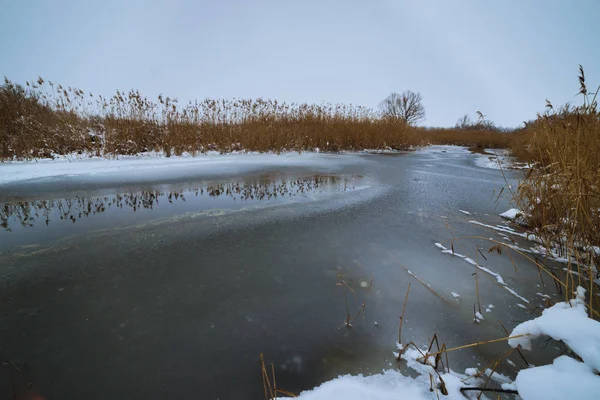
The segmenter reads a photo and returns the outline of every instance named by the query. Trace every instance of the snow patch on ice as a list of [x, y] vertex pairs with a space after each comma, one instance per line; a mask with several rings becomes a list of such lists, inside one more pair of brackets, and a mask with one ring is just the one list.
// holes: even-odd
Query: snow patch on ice
[[474, 318], [476, 323], [482, 322], [480, 321], [484, 320], [484, 318], [482, 314], [478, 311], [477, 311]]
[[368, 376], [359, 375], [357, 376], [345, 375], [324, 383], [312, 390], [302, 392], [297, 398], [303, 400], [321, 400], [344, 399], [349, 400], [368, 399], [389, 400], [401, 398], [414, 399], [418, 400], [423, 399], [433, 399], [425, 385], [417, 380], [409, 377], [404, 376], [398, 371], [389, 370], [379, 374]]
[[512, 208], [500, 214], [500, 216], [511, 221], [514, 221], [515, 219], [523, 214], [520, 210], [513, 208]]
[[461, 258], [470, 264], [487, 273], [495, 277], [497, 281], [503, 288], [516, 297], [525, 302], [528, 303], [530, 301], [521, 296], [515, 291], [512, 288], [508, 287], [501, 275], [487, 268], [480, 265], [474, 260], [466, 256], [448, 249], [440, 243], [434, 243], [435, 246], [442, 250], [442, 253], [451, 255], [457, 257]]
[[473, 224], [479, 225], [485, 227], [501, 232], [507, 233], [518, 236], [522, 237], [527, 238], [527, 234], [525, 233], [520, 233], [508, 227], [493, 226], [482, 223], [478, 221], [472, 220], [468, 221]]
[[[503, 160], [501, 156], [500, 160], [494, 156], [483, 155], [479, 155], [475, 160], [475, 165], [482, 168], [500, 170], [501, 168], [500, 164], [504, 164], [505, 160]], [[501, 167], [504, 168], [506, 167]]]

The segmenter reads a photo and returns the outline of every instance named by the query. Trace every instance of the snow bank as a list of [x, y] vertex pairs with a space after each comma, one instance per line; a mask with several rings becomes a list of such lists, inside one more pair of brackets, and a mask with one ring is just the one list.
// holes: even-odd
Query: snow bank
[[361, 375], [356, 376], [346, 375], [324, 383], [320, 386], [312, 390], [302, 392], [297, 398], [304, 400], [331, 400], [335, 399], [354, 400], [372, 399], [375, 400], [396, 400], [400, 398], [417, 400], [426, 399], [435, 399], [435, 394], [430, 392], [422, 382], [418, 382], [412, 378], [404, 376], [397, 371], [388, 370], [380, 374], [365, 377]]
[[600, 377], [595, 375], [587, 365], [567, 356], [562, 356], [555, 359], [553, 364], [523, 370], [518, 373], [514, 383], [517, 388], [520, 396], [523, 400], [554, 400], [575, 399], [579, 400], [588, 399], [597, 399], [600, 394]]
[[583, 363], [567, 356], [561, 356], [555, 359], [552, 365], [536, 367], [519, 371], [514, 383], [521, 397], [525, 400], [584, 399], [596, 399], [600, 391], [600, 377], [594, 373], [600, 371], [600, 323], [588, 317], [585, 304], [585, 290], [580, 287], [576, 291], [577, 296], [574, 300], [558, 303], [544, 311], [540, 317], [520, 324], [512, 331], [511, 336], [524, 335], [530, 335], [509, 340], [509, 345], [514, 348], [520, 345], [525, 349], [531, 350], [531, 340], [542, 335], [546, 335], [563, 342], [582, 359]]
[[568, 302], [561, 302], [543, 311], [541, 316], [532, 320], [524, 322], [516, 326], [510, 336], [523, 335], [530, 335], [509, 340], [509, 345], [514, 348], [520, 345], [525, 349], [531, 350], [531, 340], [542, 335], [547, 335], [556, 340], [561, 340], [572, 350], [583, 359], [585, 363], [600, 372], [600, 322], [588, 317], [584, 300], [585, 290], [579, 287], [577, 298]]
[[[402, 359], [406, 360], [407, 366], [419, 374], [416, 378], [406, 376], [396, 370], [389, 370], [382, 373], [366, 377], [362, 375], [355, 376], [345, 375], [324, 383], [316, 388], [301, 393], [298, 398], [304, 400], [332, 400], [336, 399], [353, 400], [373, 399], [378, 400], [395, 400], [399, 399], [422, 400], [436, 400], [442, 398], [446, 400], [465, 400], [465, 396], [459, 392], [461, 388], [472, 384], [477, 385], [483, 382], [478, 378], [470, 378], [466, 375], [460, 374], [453, 371], [436, 373], [432, 366], [421, 363], [418, 359], [422, 356], [420, 352], [413, 348], [407, 348], [402, 355]], [[440, 382], [438, 375], [442, 378], [448, 393], [447, 397], [442, 394], [439, 387]], [[437, 391], [430, 391], [430, 373], [434, 378]], [[430, 361], [434, 363], [434, 357], [430, 357]]]

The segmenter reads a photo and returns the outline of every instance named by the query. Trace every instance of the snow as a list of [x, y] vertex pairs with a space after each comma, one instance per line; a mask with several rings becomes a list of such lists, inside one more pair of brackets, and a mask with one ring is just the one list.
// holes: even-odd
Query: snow
[[361, 375], [356, 376], [346, 375], [324, 383], [318, 387], [312, 390], [302, 392], [297, 398], [304, 400], [323, 400], [342, 399], [351, 400], [366, 399], [389, 400], [401, 398], [420, 400], [421, 399], [434, 399], [435, 395], [429, 392], [426, 386], [412, 378], [404, 376], [397, 371], [388, 370], [380, 374], [365, 377]]
[[507, 286], [504, 286], [505, 290], [506, 290], [514, 296], [527, 303], [529, 303], [529, 300], [521, 296], [515, 291], [511, 288]]
[[[482, 168], [500, 170], [499, 160], [494, 156], [482, 155], [478, 155], [478, 156], [475, 160], [475, 165]], [[503, 164], [503, 160], [500, 160], [500, 163]]]
[[588, 317], [585, 304], [585, 289], [578, 287], [575, 293], [576, 298], [567, 302], [561, 302], [543, 311], [541, 316], [532, 320], [521, 323], [513, 329], [511, 336], [526, 335], [508, 340], [508, 344], [515, 349], [518, 345], [527, 350], [531, 350], [531, 340], [543, 335], [549, 336], [556, 340], [562, 341], [584, 361], [582, 362], [565, 355], [559, 357], [554, 360], [553, 364], [521, 370], [517, 375], [514, 383], [523, 400], [586, 399], [596, 398], [600, 392], [600, 376], [596, 375], [600, 368], [600, 323]]
[[514, 221], [515, 219], [523, 214], [520, 210], [513, 208], [512, 208], [500, 214], [500, 216], [511, 221]]
[[149, 174], [153, 177], [166, 173], [171, 173], [191, 172], [198, 175], [207, 174], [236, 173], [259, 169], [263, 167], [306, 167], [333, 166], [343, 163], [357, 163], [361, 162], [359, 157], [355, 155], [331, 155], [313, 152], [295, 153], [283, 153], [279, 155], [271, 153], [261, 153], [219, 154], [215, 151], [210, 153], [194, 156], [190, 154], [184, 154], [180, 156], [167, 157], [160, 153], [149, 153], [133, 156], [122, 156], [112, 159], [98, 157], [64, 156], [53, 159], [43, 159], [32, 161], [13, 161], [0, 163], [0, 185], [27, 180], [57, 178], [69, 176], [91, 176], [100, 174], [116, 176], [120, 178], [131, 175], [136, 176]]
[[464, 210], [459, 209], [458, 211], [464, 214], [469, 215], [473, 215], [469, 212]]
[[516, 386], [520, 396], [524, 400], [534, 400], [597, 399], [600, 392], [600, 377], [594, 374], [592, 370], [585, 364], [567, 356], [560, 356], [554, 360], [553, 364], [549, 365], [521, 370], [516, 377], [514, 384]]
[[499, 149], [485, 149], [485, 151], [489, 153], [493, 153], [494, 155], [481, 154], [477, 154], [475, 161], [475, 165], [482, 168], [493, 169], [497, 170], [504, 169], [528, 169], [530, 166], [526, 164], [515, 161], [514, 157], [510, 156], [509, 152], [505, 150]]
[[530, 301], [521, 296], [515, 291], [512, 288], [508, 287], [501, 275], [487, 268], [480, 265], [474, 260], [466, 256], [448, 249], [440, 243], [434, 243], [434, 245], [442, 250], [442, 253], [449, 254], [461, 258], [470, 264], [487, 273], [495, 277], [497, 282], [502, 285], [504, 289], [514, 296], [527, 303]]
[[512, 384], [513, 382], [510, 378], [497, 371], [487, 368], [485, 372], [486, 377], [490, 377], [491, 380], [499, 384]]
[[457, 154], [466, 155], [471, 154], [467, 147], [454, 145], [431, 145], [425, 147], [419, 148], [417, 151], [422, 154], [434, 154], [445, 153], [449, 155], [452, 154]]
[[531, 340], [542, 335], [547, 335], [556, 340], [561, 340], [572, 350], [582, 358], [585, 363], [600, 372], [600, 322], [588, 318], [584, 299], [585, 289], [578, 287], [577, 298], [566, 302], [561, 302], [543, 311], [541, 316], [517, 325], [513, 330], [510, 336], [529, 335], [509, 340], [509, 345], [514, 348], [520, 345], [523, 349], [531, 350]]
[[479, 225], [485, 227], [498, 231], [522, 237], [527, 238], [527, 234], [525, 233], [519, 233], [508, 227], [491, 226], [474, 220], [470, 220], [469, 222], [473, 224]]
[[475, 314], [475, 321], [478, 323], [483, 320], [484, 320], [484, 318], [482, 314], [478, 311]]
[[[460, 388], [466, 386], [461, 380], [469, 377], [457, 373], [452, 370], [448, 373], [439, 372], [448, 391], [448, 396], [443, 396], [438, 387], [437, 391], [430, 391], [430, 374], [434, 376], [435, 382], [439, 387], [440, 381], [432, 366], [423, 364], [417, 360], [422, 356], [419, 351], [412, 348], [407, 348], [402, 356], [408, 367], [416, 371], [420, 375], [415, 378], [404, 375], [398, 371], [388, 370], [381, 373], [369, 376], [357, 375], [358, 376], [345, 375], [324, 383], [314, 389], [302, 392], [297, 398], [303, 400], [332, 400], [336, 399], [353, 400], [371, 399], [376, 400], [395, 400], [399, 399], [422, 400], [434, 400], [442, 397], [446, 400], [463, 400], [466, 398], [460, 393]], [[429, 361], [434, 361], [432, 356]]]
[[455, 298], [461, 297], [460, 296], [459, 294], [455, 292], [451, 292], [452, 296]]
[[523, 309], [527, 309], [527, 307], [525, 305], [518, 303], [517, 302], [517, 306]]

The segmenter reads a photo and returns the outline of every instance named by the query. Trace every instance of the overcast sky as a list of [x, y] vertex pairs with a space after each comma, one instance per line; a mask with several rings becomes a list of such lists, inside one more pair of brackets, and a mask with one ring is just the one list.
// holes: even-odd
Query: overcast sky
[[427, 115], [425, 125], [452, 126], [462, 114], [480, 111], [502, 126], [515, 126], [542, 110], [546, 98], [555, 103], [576, 102], [578, 63], [584, 66], [590, 84], [600, 84], [600, 0], [408, 0], [312, 1], [258, 0], [238, 1], [130, 0], [58, 1], [0, 0], [0, 74], [20, 83], [42, 76], [47, 79], [101, 94], [112, 94], [115, 89], [138, 89], [150, 98], [162, 93], [184, 100], [209, 97], [261, 97], [300, 102], [340, 102], [375, 107], [389, 92], [409, 89], [422, 93]]

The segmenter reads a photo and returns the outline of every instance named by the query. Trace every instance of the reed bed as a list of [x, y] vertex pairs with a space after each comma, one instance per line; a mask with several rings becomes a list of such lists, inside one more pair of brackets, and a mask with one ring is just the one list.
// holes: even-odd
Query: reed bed
[[208, 99], [181, 104], [177, 99], [161, 95], [154, 99], [149, 99], [134, 89], [128, 92], [118, 91], [111, 97], [105, 97], [39, 78], [22, 86], [6, 79], [0, 87], [0, 160], [44, 158], [75, 153], [98, 156], [132, 155], [147, 152], [163, 152], [167, 156], [188, 153], [195, 154], [209, 151], [228, 152], [244, 150], [265, 152], [302, 151], [320, 150], [325, 151], [380, 149], [400, 150], [428, 144], [450, 144], [487, 147], [507, 147], [511, 135], [494, 131], [453, 128], [445, 129], [414, 127], [398, 119], [385, 117], [379, 111], [359, 106], [326, 103], [318, 104], [287, 103], [268, 99]]
[[[517, 136], [512, 148], [513, 154], [530, 162], [531, 168], [521, 182], [515, 197], [529, 227], [548, 254], [567, 259], [567, 274], [561, 279], [567, 296], [579, 285], [587, 288], [591, 300], [597, 290], [598, 268], [600, 264], [600, 113], [597, 106], [598, 89], [588, 91], [584, 70], [580, 66], [579, 75], [581, 106], [566, 105], [556, 109], [549, 101], [546, 105], [546, 111], [531, 122]], [[590, 310], [596, 309], [590, 302]]]

